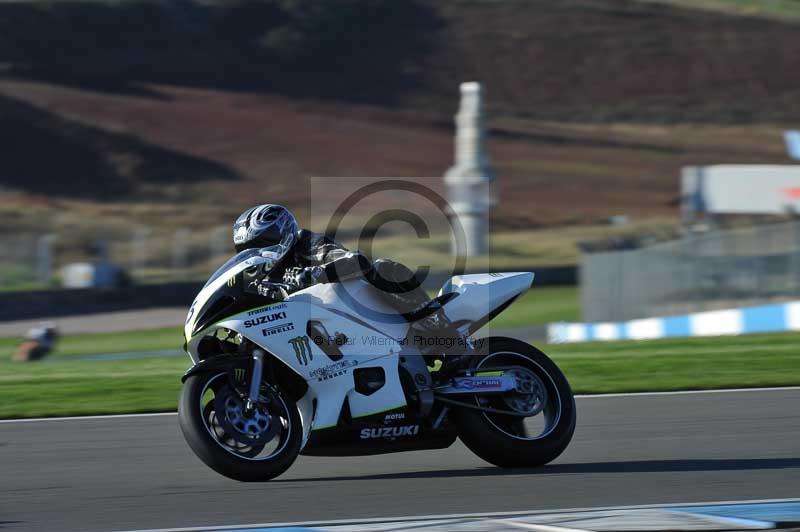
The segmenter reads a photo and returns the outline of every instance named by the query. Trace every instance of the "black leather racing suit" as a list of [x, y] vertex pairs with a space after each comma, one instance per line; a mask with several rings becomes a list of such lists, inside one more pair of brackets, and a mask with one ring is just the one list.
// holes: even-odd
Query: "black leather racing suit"
[[321, 282], [335, 282], [339, 280], [362, 277], [384, 293], [387, 303], [400, 314], [407, 314], [428, 303], [430, 299], [410, 269], [400, 263], [386, 259], [379, 259], [371, 263], [369, 259], [358, 251], [349, 251], [329, 237], [306, 230], [300, 230], [292, 248], [278, 265], [273, 270], [270, 276], [282, 276], [288, 268], [322, 267]]

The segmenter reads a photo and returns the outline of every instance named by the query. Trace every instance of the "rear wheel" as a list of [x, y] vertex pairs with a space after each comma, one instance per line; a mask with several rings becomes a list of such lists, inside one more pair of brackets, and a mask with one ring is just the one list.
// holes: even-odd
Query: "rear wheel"
[[248, 411], [227, 372], [215, 373], [205, 373], [191, 376], [185, 381], [180, 398], [178, 412], [181, 429], [188, 444], [201, 460], [217, 472], [232, 479], [243, 481], [262, 481], [272, 479], [287, 470], [299, 454], [302, 437], [301, 420], [295, 403], [279, 390], [263, 385], [260, 400], [255, 408]]
[[476, 375], [493, 373], [492, 368], [502, 367], [505, 374], [513, 374], [517, 383], [517, 390], [500, 395], [474, 395], [467, 400], [481, 407], [520, 414], [510, 415], [467, 408], [454, 409], [454, 416], [459, 428], [459, 437], [476, 455], [493, 464], [503, 467], [534, 467], [548, 463], [560, 455], [571, 441], [576, 422], [576, 410], [573, 395], [566, 379], [557, 366], [543, 352], [528, 344], [511, 338], [494, 337], [486, 339], [489, 349], [475, 357], [470, 366]]

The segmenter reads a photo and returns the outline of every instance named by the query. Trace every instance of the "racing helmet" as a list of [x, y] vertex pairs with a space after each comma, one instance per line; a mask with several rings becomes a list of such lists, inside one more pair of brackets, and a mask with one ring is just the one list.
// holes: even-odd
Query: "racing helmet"
[[244, 211], [238, 218], [233, 226], [233, 239], [236, 251], [240, 252], [244, 250], [258, 248], [268, 248], [278, 261], [290, 250], [296, 239], [298, 230], [298, 226], [295, 218], [291, 212], [283, 206], [274, 204], [263, 204]]

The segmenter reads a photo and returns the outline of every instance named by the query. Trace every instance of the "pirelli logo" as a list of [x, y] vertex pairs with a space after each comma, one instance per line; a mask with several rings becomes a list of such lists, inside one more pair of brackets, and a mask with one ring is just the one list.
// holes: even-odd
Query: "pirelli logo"
[[293, 323], [287, 323], [266, 328], [261, 330], [262, 335], [266, 337], [291, 331], [295, 328]]

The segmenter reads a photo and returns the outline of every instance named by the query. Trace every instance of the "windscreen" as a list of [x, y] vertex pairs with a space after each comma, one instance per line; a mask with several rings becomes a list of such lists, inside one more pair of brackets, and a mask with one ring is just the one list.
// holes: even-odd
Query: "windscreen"
[[243, 262], [249, 262], [249, 266], [263, 265], [265, 271], [268, 271], [286, 254], [287, 248], [281, 244], [278, 245], [262, 248], [244, 250], [233, 256], [220, 267], [209, 279], [204, 286], [204, 288], [208, 286], [227, 272]]

